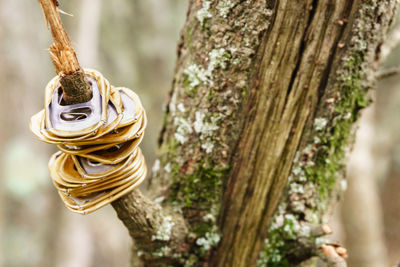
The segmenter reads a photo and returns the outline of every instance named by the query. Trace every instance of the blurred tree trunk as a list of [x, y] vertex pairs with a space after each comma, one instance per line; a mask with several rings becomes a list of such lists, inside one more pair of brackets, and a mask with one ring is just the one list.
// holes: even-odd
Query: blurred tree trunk
[[98, 52], [99, 48], [99, 30], [101, 10], [102, 0], [81, 0], [79, 11], [80, 10], [78, 31], [77, 42], [79, 45], [77, 53], [81, 64], [86, 67], [99, 65], [98, 64], [97, 60], [99, 56]]
[[[383, 80], [378, 84], [377, 97], [377, 119], [376, 128], [378, 133], [376, 144], [376, 156], [379, 167], [379, 171], [378, 176], [382, 185], [381, 198], [384, 217], [385, 234], [388, 251], [388, 266], [394, 266], [400, 262], [400, 229], [399, 225], [400, 217], [400, 201], [399, 197], [400, 185], [400, 137], [398, 133], [400, 132], [400, 121], [396, 119], [400, 111], [400, 92], [399, 88], [400, 76], [396, 76]], [[399, 54], [394, 53], [388, 59], [393, 60], [392, 65], [399, 61]]]
[[42, 88], [38, 85], [45, 84], [43, 75], [38, 75], [42, 72], [50, 72], [50, 65], [42, 64], [34, 70], [30, 69], [30, 61], [38, 66], [42, 55], [46, 53], [36, 40], [45, 38], [45, 28], [41, 31], [34, 28], [36, 22], [44, 23], [40, 9], [36, 2], [11, 1], [0, 1], [0, 22], [2, 26], [0, 32], [1, 43], [0, 52], [0, 70], [2, 74], [0, 78], [0, 96], [2, 100], [1, 114], [1, 140], [0, 144], [1, 154], [1, 190], [4, 195], [0, 201], [2, 206], [1, 211], [5, 216], [0, 218], [2, 231], [1, 242], [0, 262], [3, 261], [4, 266], [41, 266], [46, 267], [55, 266], [56, 262], [54, 245], [61, 211], [59, 201], [54, 201], [57, 197], [48, 182], [49, 177], [46, 166], [47, 158], [50, 153], [49, 147], [41, 145], [39, 141], [26, 141], [32, 140], [28, 125], [30, 116], [39, 109], [42, 101]]
[[103, 73], [107, 73], [108, 80], [118, 81], [120, 85], [126, 85], [140, 95], [142, 101], [148, 112], [148, 124], [146, 134], [147, 138], [143, 140], [141, 147], [145, 154], [148, 163], [152, 163], [155, 159], [154, 152], [157, 146], [157, 135], [162, 123], [161, 108], [171, 84], [170, 78], [173, 73], [175, 57], [176, 41], [179, 36], [179, 30], [184, 21], [187, 1], [175, 0], [139, 0], [135, 1], [123, 0], [116, 1], [104, 1], [100, 24], [101, 33], [99, 43], [99, 60]]
[[[342, 175], [346, 153], [353, 139], [354, 125], [360, 110], [369, 104], [367, 92], [371, 87], [378, 64], [380, 47], [394, 15], [396, 1], [313, 1], [221, 0], [217, 1], [193, 0], [189, 3], [187, 18], [178, 47], [178, 58], [160, 140], [160, 156], [154, 167], [150, 188], [157, 200], [153, 204], [136, 192], [113, 203], [114, 208], [129, 230], [132, 237], [137, 240], [135, 249], [145, 264], [153, 266], [253, 266], [257, 263], [261, 266], [284, 266], [297, 264], [321, 253], [319, 248], [327, 242], [319, 237], [328, 231], [320, 230], [344, 186]], [[161, 203], [164, 208], [162, 212], [156, 203]], [[182, 217], [187, 227], [182, 227]]]
[[384, 211], [385, 230], [385, 234], [389, 255], [388, 259], [389, 265], [387, 266], [396, 266], [396, 264], [399, 264], [400, 258], [400, 231], [399, 227], [400, 213], [400, 202], [398, 196], [400, 188], [400, 140], [394, 146], [395, 149], [388, 175], [384, 184], [382, 192], [382, 199]]
[[379, 266], [393, 266], [388, 264], [388, 258], [384, 238], [382, 208], [381, 202], [379, 196], [378, 182], [376, 178], [376, 164], [374, 151], [375, 139], [375, 103], [364, 112], [360, 122], [360, 127], [357, 134], [355, 146], [350, 158], [348, 166], [348, 188], [344, 197], [343, 210], [343, 222], [346, 233], [346, 246], [350, 253], [348, 262], [350, 266], [381, 267]]

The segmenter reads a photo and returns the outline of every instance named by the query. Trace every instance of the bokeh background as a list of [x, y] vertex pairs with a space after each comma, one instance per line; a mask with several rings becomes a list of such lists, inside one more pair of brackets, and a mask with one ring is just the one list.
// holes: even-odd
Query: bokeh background
[[[51, 183], [47, 169], [47, 161], [56, 148], [36, 140], [28, 128], [30, 116], [42, 109], [44, 86], [55, 74], [47, 50], [51, 40], [50, 32], [46, 28], [38, 1], [14, 0], [0, 0], [0, 213], [0, 267], [88, 267], [129, 266], [131, 242], [127, 232], [110, 206], [101, 209], [93, 214], [82, 216], [68, 211], [63, 205]], [[61, 9], [74, 16], [61, 15], [72, 40], [82, 66], [94, 68], [102, 72], [113, 85], [130, 87], [139, 94], [148, 113], [149, 123], [142, 146], [150, 169], [155, 157], [156, 143], [163, 116], [163, 109], [172, 80], [180, 29], [183, 25], [188, 1], [182, 0], [70, 0], [61, 2]], [[395, 76], [379, 82], [374, 96], [376, 100], [363, 117], [349, 168], [348, 190], [331, 223], [335, 234], [329, 239], [343, 243], [349, 250], [349, 267], [370, 267], [394, 266], [400, 259], [400, 76]], [[396, 49], [389, 57], [384, 67], [397, 66], [400, 62], [400, 49]]]

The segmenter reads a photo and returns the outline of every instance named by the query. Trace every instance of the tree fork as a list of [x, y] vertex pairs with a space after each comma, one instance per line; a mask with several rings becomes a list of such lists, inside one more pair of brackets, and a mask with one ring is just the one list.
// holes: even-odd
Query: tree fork
[[92, 96], [91, 87], [81, 67], [80, 66], [74, 50], [71, 45], [71, 43], [62, 23], [57, 6], [58, 6], [57, 0], [38, 0], [41, 5], [45, 18], [47, 27], [50, 27], [54, 42], [50, 47], [49, 52], [57, 73], [61, 78], [60, 82], [63, 92], [63, 104], [69, 105], [81, 103], [89, 101]]
[[[153, 264], [158, 263], [161, 267], [168, 264], [173, 264], [177, 262], [171, 254], [176, 253], [184, 252], [187, 246], [186, 243], [187, 228], [183, 218], [180, 214], [168, 213], [162, 209], [160, 205], [156, 204], [145, 197], [138, 189], [127, 195], [113, 202], [112, 205], [116, 212], [119, 219], [123, 222], [132, 238], [135, 242], [135, 249], [141, 252], [143, 261]], [[169, 254], [158, 257], [155, 262], [153, 254], [162, 251], [163, 247], [169, 247]]]

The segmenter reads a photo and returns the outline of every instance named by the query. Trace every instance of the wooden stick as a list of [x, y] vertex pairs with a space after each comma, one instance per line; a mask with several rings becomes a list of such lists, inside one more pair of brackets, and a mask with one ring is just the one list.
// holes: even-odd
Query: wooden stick
[[54, 42], [50, 46], [49, 52], [57, 73], [61, 78], [60, 82], [63, 90], [63, 103], [67, 105], [85, 102], [89, 101], [92, 97], [90, 84], [87, 81], [83, 71], [79, 64], [76, 54], [72, 46], [68, 35], [62, 23], [57, 6], [58, 6], [57, 0], [38, 0], [41, 5], [45, 18], [47, 27], [50, 27]]
[[392, 77], [392, 76], [399, 75], [400, 73], [400, 67], [392, 67], [394, 68], [385, 69], [380, 71], [376, 74], [376, 78], [377, 80], [381, 80]]

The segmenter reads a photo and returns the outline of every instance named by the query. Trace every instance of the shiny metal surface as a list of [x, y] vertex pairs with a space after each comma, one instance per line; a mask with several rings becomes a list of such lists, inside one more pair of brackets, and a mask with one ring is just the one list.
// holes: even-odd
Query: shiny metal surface
[[90, 101], [83, 103], [71, 105], [62, 105], [62, 92], [61, 87], [54, 89], [51, 103], [49, 109], [51, 125], [55, 130], [68, 131], [80, 131], [86, 129], [95, 125], [101, 121], [102, 109], [102, 100], [97, 83], [92, 77], [87, 77], [92, 87], [92, 98]]
[[76, 213], [85, 214], [92, 212], [108, 204], [135, 189], [145, 179], [147, 170], [144, 158], [139, 146], [142, 140], [147, 123], [147, 117], [139, 98], [133, 91], [122, 87], [114, 87], [98, 72], [94, 70], [85, 70], [93, 86], [93, 96], [91, 101], [80, 104], [63, 106], [57, 77], [50, 81], [46, 89], [45, 108], [31, 118], [30, 128], [39, 139], [47, 143], [56, 144], [61, 151], [53, 155], [49, 162], [49, 169], [54, 185], [57, 189], [66, 207]]

